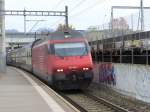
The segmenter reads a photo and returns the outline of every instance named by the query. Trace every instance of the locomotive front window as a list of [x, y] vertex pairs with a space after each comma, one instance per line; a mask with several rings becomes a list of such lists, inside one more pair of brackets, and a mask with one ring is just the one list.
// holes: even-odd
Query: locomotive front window
[[82, 56], [87, 55], [88, 51], [87, 45], [84, 43], [57, 43], [59, 44], [54, 44], [55, 54], [55, 55], [60, 56]]

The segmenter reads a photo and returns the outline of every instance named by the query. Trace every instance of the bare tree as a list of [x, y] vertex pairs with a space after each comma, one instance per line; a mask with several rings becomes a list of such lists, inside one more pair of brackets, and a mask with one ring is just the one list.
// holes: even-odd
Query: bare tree
[[65, 24], [59, 24], [57, 28], [57, 31], [61, 31], [70, 30], [75, 30], [75, 28], [71, 25], [69, 25], [68, 29]]

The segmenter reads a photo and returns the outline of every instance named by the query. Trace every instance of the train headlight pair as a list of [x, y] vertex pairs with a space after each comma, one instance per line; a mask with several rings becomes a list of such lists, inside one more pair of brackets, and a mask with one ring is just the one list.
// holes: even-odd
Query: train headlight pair
[[65, 70], [61, 69], [57, 69], [57, 72], [63, 72]]
[[89, 68], [83, 68], [84, 72], [85, 71], [89, 70]]

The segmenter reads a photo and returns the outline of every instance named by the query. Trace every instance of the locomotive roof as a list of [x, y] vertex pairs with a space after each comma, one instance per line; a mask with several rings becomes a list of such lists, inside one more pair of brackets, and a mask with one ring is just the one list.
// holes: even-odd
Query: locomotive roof
[[61, 39], [70, 38], [83, 38], [84, 37], [83, 34], [78, 31], [72, 30], [71, 31], [67, 31], [61, 32], [63, 31], [58, 31], [51, 33], [48, 37], [48, 39], [53, 40]]
[[44, 41], [49, 40], [60, 40], [70, 38], [79, 38], [80, 39], [85, 37], [81, 32], [73, 30], [69, 30], [71, 31], [63, 31], [65, 32], [61, 31], [57, 31], [49, 34], [49, 36], [48, 34], [46, 38], [37, 40], [34, 42], [33, 41], [33, 46], [36, 45], [37, 45]]

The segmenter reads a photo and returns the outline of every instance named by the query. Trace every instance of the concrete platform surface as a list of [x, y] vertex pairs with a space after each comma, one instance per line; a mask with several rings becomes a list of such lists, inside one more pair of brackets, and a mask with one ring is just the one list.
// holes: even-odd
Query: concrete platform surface
[[24, 72], [20, 72], [16, 69], [11, 67], [7, 67], [7, 72], [4, 74], [1, 73], [0, 76], [0, 112], [64, 112], [64, 110], [49, 96], [45, 93], [44, 92], [41, 88], [37, 86], [34, 81], [28, 78], [30, 77], [23, 76], [26, 74], [21, 74]]

